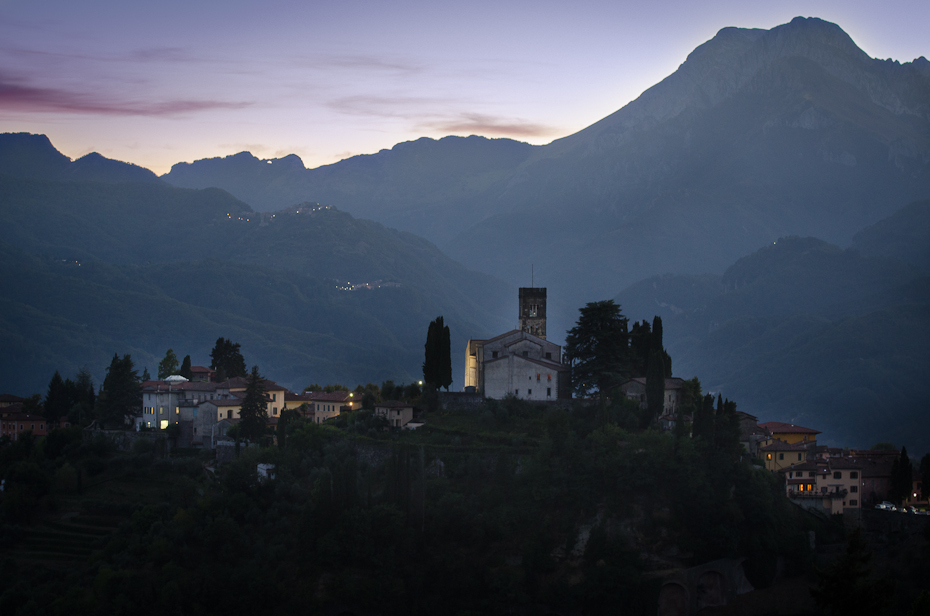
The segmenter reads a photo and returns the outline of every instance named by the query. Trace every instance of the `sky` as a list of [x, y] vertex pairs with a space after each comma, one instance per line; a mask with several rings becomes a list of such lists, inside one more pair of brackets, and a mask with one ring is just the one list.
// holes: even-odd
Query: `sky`
[[930, 54], [930, 2], [919, 0], [884, 2], [853, 0], [773, 0], [764, 4], [739, 0], [664, 0], [646, 3], [623, 0], [577, 0], [572, 3], [537, 0], [408, 1], [166, 0], [156, 3], [96, 0], [0, 0], [0, 132], [45, 133], [60, 151], [75, 159], [93, 151], [165, 174], [174, 163], [249, 151], [263, 159], [297, 153], [309, 168], [329, 164], [353, 155], [373, 153], [416, 138], [474, 134], [543, 144], [575, 132], [612, 113], [673, 72], [695, 48], [725, 26], [771, 28], [799, 16], [816, 16], [838, 24], [871, 56], [906, 62]]

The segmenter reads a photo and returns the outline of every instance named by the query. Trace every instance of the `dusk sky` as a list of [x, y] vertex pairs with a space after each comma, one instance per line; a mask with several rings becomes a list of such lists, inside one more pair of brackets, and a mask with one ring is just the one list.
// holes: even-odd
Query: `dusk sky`
[[173, 163], [249, 151], [263, 159], [297, 153], [310, 168], [357, 154], [372, 153], [415, 138], [475, 134], [518, 139], [539, 145], [573, 133], [613, 112], [674, 71], [693, 49], [727, 26], [770, 28], [799, 16], [816, 16], [838, 24], [871, 56], [905, 62], [930, 53], [930, 2], [919, 0], [892, 2], [849, 0], [746, 2], [742, 0], [637, 2], [594, 0], [571, 3], [521, 0], [512, 2], [368, 1], [317, 2], [213, 0], [142, 3], [108, 0], [0, 0], [0, 132], [46, 133], [57, 148], [74, 159], [93, 151], [165, 173]]

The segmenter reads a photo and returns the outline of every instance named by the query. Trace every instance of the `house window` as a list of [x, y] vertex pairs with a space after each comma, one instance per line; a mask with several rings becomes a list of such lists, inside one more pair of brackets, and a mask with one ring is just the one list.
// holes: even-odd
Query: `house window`
[[537, 377], [537, 382], [539, 382], [541, 378], [541, 375], [538, 373], [537, 372], [536, 379]]
[[772, 455], [771, 453], [767, 453], [766, 456], [767, 460], [772, 460]]
[[815, 471], [810, 471], [808, 476], [811, 477], [815, 477]]
[[779, 453], [779, 460], [784, 460], [784, 453]]
[[833, 478], [836, 479], [841, 479], [842, 477], [842, 472], [840, 471], [836, 471], [835, 473], [834, 471]]
[[492, 354], [492, 358], [494, 359], [498, 358], [498, 351], [493, 351]]
[[858, 477], [858, 472], [854, 471], [853, 470], [850, 474], [850, 478], [853, 479], [857, 479]]
[[857, 506], [858, 502], [857, 499], [851, 499], [849, 502], [850, 506], [853, 507]]
[[552, 358], [552, 356], [551, 352], [546, 352], [545, 355], [545, 357], [547, 360], [551, 360]]
[[802, 460], [802, 454], [800, 453], [798, 453], [798, 459], [799, 461]]
[[532, 389], [528, 389], [528, 395], [532, 395]]
[[547, 388], [547, 397], [551, 397], [551, 388]]
[[277, 415], [278, 414], [278, 410], [277, 407], [273, 407], [273, 411], [272, 413], [273, 415]]
[[515, 391], [515, 395], [517, 395], [518, 397], [519, 393], [519, 389], [516, 389]]
[[853, 493], [857, 493], [858, 491], [858, 486], [854, 485], [850, 486], [850, 492]]

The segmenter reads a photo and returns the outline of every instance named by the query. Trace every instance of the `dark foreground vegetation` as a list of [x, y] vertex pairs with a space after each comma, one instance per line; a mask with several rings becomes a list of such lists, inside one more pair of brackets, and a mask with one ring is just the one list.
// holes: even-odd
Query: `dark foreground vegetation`
[[[0, 447], [0, 469], [7, 480], [0, 531], [0, 614], [188, 614], [321, 613], [396, 614], [549, 612], [655, 614], [663, 572], [729, 556], [747, 557], [744, 569], [753, 586], [764, 589], [786, 573], [811, 576], [813, 563], [807, 531], [814, 530], [820, 542], [842, 542], [842, 527], [806, 515], [787, 501], [775, 477], [742, 458], [732, 432], [725, 429], [694, 437], [620, 428], [636, 423], [637, 407], [615, 400], [566, 410], [506, 399], [469, 412], [435, 411], [420, 431], [393, 432], [367, 410], [340, 417], [336, 425], [315, 425], [296, 419], [286, 422], [275, 444], [241, 449], [237, 459], [214, 470], [206, 452], [167, 450], [164, 440], [138, 440], [129, 451], [118, 452], [102, 435], [83, 443], [80, 428], [57, 430], [43, 440], [23, 439]], [[276, 478], [261, 483], [255, 474], [258, 463], [276, 464]]]

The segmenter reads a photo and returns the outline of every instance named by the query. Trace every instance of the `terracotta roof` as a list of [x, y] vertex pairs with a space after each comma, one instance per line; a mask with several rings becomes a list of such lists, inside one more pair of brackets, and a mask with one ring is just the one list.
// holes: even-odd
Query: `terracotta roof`
[[14, 395], [8, 394], [0, 394], [0, 402], [5, 403], [20, 403], [25, 401], [25, 399]]
[[773, 443], [763, 446], [758, 449], [761, 451], [805, 451], [807, 448], [807, 444], [803, 443], [789, 444], [778, 439], [774, 439]]
[[142, 388], [143, 392], [158, 391], [168, 392], [170, 385], [170, 391], [215, 391], [219, 388], [222, 388], [222, 384], [199, 381], [186, 381], [178, 382], [174, 381], [170, 382], [154, 380], [156, 381], [146, 381], [142, 383]]
[[215, 373], [215, 371], [207, 367], [201, 366], [191, 366], [190, 370], [193, 373]]
[[760, 423], [759, 426], [770, 431], [772, 434], [820, 434], [820, 431], [788, 423], [771, 421], [769, 422]]
[[758, 417], [752, 415], [748, 413], [741, 411], [737, 411], [736, 414], [739, 420], [750, 420], [754, 422], [758, 421]]
[[354, 397], [349, 395], [352, 392], [344, 391], [326, 392], [318, 391], [316, 392], [305, 392], [305, 395], [309, 396], [312, 401], [327, 402], [343, 402], [348, 401]]
[[401, 401], [388, 400], [390, 401], [387, 401], [375, 404], [375, 408], [413, 408], [414, 404]]
[[307, 394], [298, 394], [294, 393], [287, 391], [289, 392], [285, 392], [284, 397], [285, 401], [290, 402], [309, 402], [313, 399]]
[[[245, 377], [234, 377], [219, 385], [221, 386], [225, 386], [230, 389], [235, 388], [246, 388], [248, 385], [249, 379]], [[287, 390], [273, 381], [267, 379], [263, 379], [263, 384], [266, 391], [273, 391]]]

